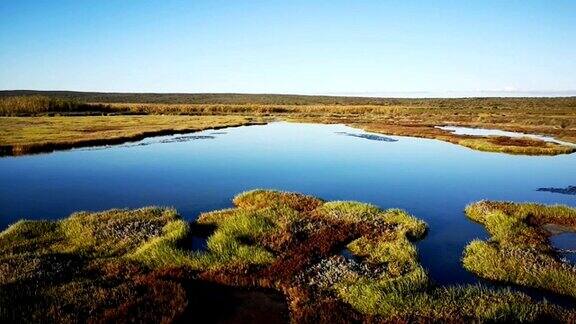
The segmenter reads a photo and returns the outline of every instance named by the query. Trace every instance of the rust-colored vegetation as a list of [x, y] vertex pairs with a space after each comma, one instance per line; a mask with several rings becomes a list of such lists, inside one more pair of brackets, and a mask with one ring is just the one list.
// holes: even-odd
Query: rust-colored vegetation
[[[493, 128], [524, 133], [548, 135], [567, 142], [576, 143], [576, 98], [492, 98], [424, 99], [364, 98], [342, 97], [269, 95], [213, 94], [119, 94], [56, 92], [40, 92], [44, 97], [31, 96], [38, 92], [0, 92], [0, 116], [35, 116], [22, 118], [0, 117], [0, 130], [7, 130], [0, 134], [0, 153], [7, 155], [23, 154], [82, 146], [112, 144], [135, 139], [134, 133], [150, 135], [176, 133], [181, 130], [194, 131], [196, 127], [171, 127], [155, 125], [154, 116], [173, 120], [173, 124], [179, 126], [185, 116], [221, 118], [246, 118], [262, 122], [277, 120], [322, 123], [341, 123], [383, 134], [409, 136], [436, 139], [483, 151], [530, 155], [552, 155], [573, 153], [576, 147], [535, 140], [458, 135], [435, 127], [449, 125], [468, 127]], [[93, 113], [109, 115], [149, 115], [150, 124], [143, 122], [142, 130], [137, 127], [111, 137], [108, 132], [89, 127], [94, 123], [102, 123], [97, 118], [108, 119], [111, 125], [115, 125], [124, 118], [127, 124], [131, 123], [129, 116], [91, 116], [83, 118], [76, 115]], [[45, 115], [64, 115], [55, 123]], [[72, 134], [75, 136], [62, 139], [62, 134]], [[91, 132], [77, 132], [81, 128]]]
[[489, 139], [489, 142], [493, 144], [507, 146], [517, 146], [530, 147], [528, 146], [535, 147], [546, 147], [546, 142], [536, 140], [528, 138], [514, 138], [503, 136], [497, 136]]
[[[170, 209], [150, 208], [75, 214], [61, 221], [20, 221], [0, 234], [0, 319], [4, 321], [54, 321], [65, 322], [140, 321], [169, 322], [180, 320], [247, 322], [315, 322], [330, 323], [358, 321], [387, 322], [546, 320], [574, 320], [575, 313], [550, 304], [538, 303], [522, 293], [505, 290], [493, 290], [479, 286], [435, 287], [418, 261], [418, 254], [413, 242], [426, 235], [426, 224], [400, 209], [383, 210], [368, 204], [340, 201], [328, 202], [306, 195], [274, 191], [256, 190], [237, 195], [234, 208], [203, 214], [192, 227]], [[198, 234], [198, 228], [213, 230], [207, 239], [207, 251], [191, 251], [181, 247], [191, 232]]]

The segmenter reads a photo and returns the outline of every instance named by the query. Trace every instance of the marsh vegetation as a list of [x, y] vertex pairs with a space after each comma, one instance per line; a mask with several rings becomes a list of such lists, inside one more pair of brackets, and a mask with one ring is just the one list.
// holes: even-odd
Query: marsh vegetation
[[576, 209], [563, 205], [549, 206], [537, 204], [522, 204], [502, 202], [483, 201], [470, 205], [466, 209], [466, 213], [469, 218], [485, 226], [491, 236], [488, 241], [475, 240], [466, 247], [463, 260], [464, 267], [482, 277], [493, 280], [512, 283], [549, 290], [556, 293], [576, 297], [576, 288], [573, 284], [576, 280], [576, 267], [561, 260], [557, 251], [551, 246], [549, 238], [558, 231], [576, 231]]
[[81, 101], [77, 99], [68, 99], [39, 95], [31, 95], [28, 96], [0, 97], [0, 116], [27, 116], [59, 113], [72, 114], [87, 114], [92, 112], [105, 113], [118, 112], [118, 109], [113, 109], [110, 105], [104, 104], [92, 104]]
[[[1, 115], [10, 116], [23, 114], [36, 115], [46, 112], [68, 115], [83, 110], [104, 110], [108, 114], [142, 114], [146, 115], [243, 116], [266, 121], [277, 120], [323, 123], [341, 123], [383, 134], [409, 136], [437, 139], [483, 151], [530, 155], [554, 155], [574, 152], [575, 147], [533, 139], [515, 139], [508, 137], [480, 137], [456, 134], [435, 127], [445, 125], [473, 127], [496, 128], [503, 130], [551, 136], [567, 142], [576, 143], [576, 98], [478, 98], [456, 99], [399, 99], [311, 96], [220, 94], [118, 94], [62, 92], [18, 92], [6, 91], [0, 93]], [[9, 118], [0, 118], [0, 129], [9, 127], [13, 121]], [[60, 101], [68, 104], [53, 105], [46, 104], [46, 100]], [[32, 117], [34, 125], [42, 125], [43, 119]], [[51, 134], [45, 134], [47, 143], [53, 141]], [[69, 108], [83, 105], [87, 106], [83, 108]], [[26, 138], [25, 134], [19, 134], [21, 138]], [[14, 145], [11, 140], [6, 145]], [[46, 97], [34, 97], [39, 94]]]
[[122, 143], [140, 140], [150, 136], [188, 133], [204, 130], [262, 123], [257, 119], [240, 116], [175, 116], [151, 115], [149, 116], [115, 116], [49, 117], [0, 117], [0, 155], [18, 155], [81, 147]]
[[[215, 287], [227, 286], [236, 289], [274, 290], [284, 295], [292, 322], [319, 322], [372, 321], [378, 322], [433, 321], [531, 321], [546, 320], [569, 321], [576, 319], [576, 313], [551, 304], [538, 302], [519, 292], [491, 289], [475, 286], [435, 287], [418, 261], [418, 252], [413, 242], [426, 236], [427, 224], [400, 209], [382, 210], [370, 204], [347, 201], [326, 201], [310, 196], [285, 192], [256, 190], [243, 193], [234, 198], [234, 208], [204, 213], [193, 226], [212, 226], [207, 251], [184, 250], [182, 243], [190, 235], [191, 227], [172, 209], [151, 207], [133, 210], [112, 210], [94, 213], [80, 212], [60, 221], [19, 221], [0, 234], [0, 317], [4, 320], [67, 321], [125, 321], [137, 314], [139, 320], [170, 321], [187, 317], [194, 319], [195, 296]], [[339, 253], [345, 245], [356, 259], [344, 259]], [[268, 319], [280, 319], [287, 314], [268, 314]], [[282, 312], [282, 306], [269, 310]]]

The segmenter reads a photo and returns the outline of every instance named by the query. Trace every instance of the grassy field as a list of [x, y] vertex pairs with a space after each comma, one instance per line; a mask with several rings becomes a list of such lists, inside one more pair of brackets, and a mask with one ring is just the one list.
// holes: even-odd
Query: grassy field
[[245, 105], [249, 104], [264, 105], [341, 105], [396, 106], [401, 106], [427, 108], [431, 107], [446, 108], [518, 108], [525, 109], [563, 107], [575, 107], [575, 97], [553, 98], [395, 98], [303, 95], [277, 94], [250, 94], [228, 93], [117, 93], [61, 91], [9, 90], [2, 90], [0, 94], [0, 98], [19, 96], [45, 96], [85, 102], [156, 104], [236, 104]]
[[[327, 202], [314, 197], [286, 192], [255, 190], [235, 196], [233, 208], [203, 214], [196, 223], [189, 225], [172, 209], [151, 207], [133, 210], [119, 209], [93, 213], [81, 212], [59, 221], [19, 221], [0, 234], [0, 321], [130, 321], [168, 321], [197, 318], [199, 312], [211, 312], [215, 319], [226, 305], [209, 304], [199, 308], [196, 300], [215, 288], [225, 284], [229, 289], [274, 290], [284, 295], [284, 306], [289, 309], [290, 322], [315, 322], [332, 323], [336, 321], [440, 322], [575, 321], [576, 313], [551, 304], [538, 302], [522, 293], [503, 289], [490, 289], [480, 286], [439, 287], [434, 285], [418, 261], [418, 253], [413, 242], [426, 236], [427, 224], [399, 209], [382, 210], [372, 205], [347, 201]], [[197, 227], [210, 227], [207, 251], [193, 251], [181, 248], [184, 240], [196, 231]], [[283, 318], [270, 314], [283, 309], [272, 309], [254, 300], [253, 308], [263, 308], [269, 318]], [[339, 254], [345, 245], [355, 257], [348, 259]]]
[[549, 290], [561, 294], [576, 297], [576, 267], [561, 261], [551, 245], [548, 238], [553, 234], [544, 227], [552, 225], [576, 232], [576, 209], [566, 206], [548, 206], [536, 204], [520, 204], [501, 202], [482, 201], [471, 205], [466, 208], [466, 213], [469, 218], [485, 226], [491, 236], [489, 241], [475, 240], [466, 247], [463, 260], [464, 267], [482, 277], [493, 280], [512, 283]]
[[[132, 138], [136, 133], [167, 134], [170, 128], [165, 124], [173, 124], [175, 131], [196, 129], [192, 120], [200, 120], [199, 116], [213, 116], [205, 119], [206, 125], [217, 120], [214, 115], [224, 119], [280, 120], [321, 123], [341, 123], [383, 134], [421, 137], [441, 140], [483, 151], [531, 155], [555, 155], [575, 152], [576, 148], [525, 138], [519, 139], [458, 135], [434, 127], [444, 125], [490, 128], [551, 136], [569, 142], [576, 143], [576, 98], [480, 98], [458, 99], [398, 99], [276, 95], [210, 94], [139, 94], [56, 92], [21, 92], [5, 91], [0, 93], [0, 116], [26, 116], [17, 118], [0, 118], [0, 142], [2, 154], [9, 155], [98, 144], [115, 143]], [[79, 118], [78, 114], [103, 115]], [[148, 115], [148, 118], [128, 116], [132, 114]], [[64, 138], [63, 134], [73, 134], [72, 140]], [[46, 115], [62, 115], [52, 120]], [[135, 120], [142, 121], [141, 126], [134, 125]], [[197, 116], [188, 120], [180, 116]], [[98, 125], [101, 131], [97, 128], [91, 129], [92, 124]], [[220, 122], [215, 122], [214, 126], [219, 128]], [[116, 128], [115, 133], [107, 128]], [[121, 117], [109, 115], [128, 115]]]
[[38, 115], [57, 112], [58, 113], [64, 113], [113, 112], [118, 111], [105, 104], [89, 104], [76, 99], [65, 99], [61, 98], [36, 95], [29, 95], [31, 96], [0, 97], [0, 116]]
[[86, 116], [64, 117], [0, 117], [0, 155], [17, 155], [42, 152], [79, 147], [109, 144], [115, 144], [143, 139], [148, 136], [163, 135], [229, 127], [258, 123], [259, 119], [234, 115], [235, 116], [181, 116], [147, 115], [145, 116]]

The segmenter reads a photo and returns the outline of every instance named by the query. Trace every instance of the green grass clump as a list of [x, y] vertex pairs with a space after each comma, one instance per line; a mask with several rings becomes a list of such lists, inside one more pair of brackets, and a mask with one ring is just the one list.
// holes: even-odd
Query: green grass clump
[[482, 201], [466, 207], [467, 217], [484, 225], [491, 236], [489, 241], [475, 240], [466, 247], [463, 259], [463, 264], [465, 268], [484, 278], [498, 281], [514, 283], [526, 286], [549, 290], [561, 294], [576, 297], [576, 288], [573, 284], [576, 280], [576, 267], [561, 261], [551, 245], [548, 238], [553, 234], [544, 229], [544, 225], [556, 225], [576, 231], [576, 209], [565, 206], [548, 206], [536, 204], [518, 204], [506, 202], [498, 202]]
[[428, 228], [425, 222], [415, 217], [400, 209], [390, 209], [385, 211], [383, 217], [387, 223], [393, 224], [399, 226], [399, 230], [408, 238], [416, 239], [420, 239], [424, 237]]
[[373, 221], [381, 216], [381, 210], [373, 205], [350, 201], [334, 201], [332, 202], [328, 202], [322, 205], [320, 211], [324, 216], [336, 221], [341, 221], [353, 223], [364, 221], [369, 222]]
[[124, 255], [133, 251], [152, 238], [164, 238], [165, 231], [164, 226], [172, 226], [176, 223], [181, 222], [175, 209], [164, 209], [151, 207], [133, 210], [121, 209], [115, 209], [102, 212], [92, 213], [85, 212], [73, 214], [68, 218], [60, 222], [60, 227], [69, 242], [68, 246], [60, 247], [65, 251], [70, 253], [85, 254], [95, 257], [108, 257]]
[[184, 293], [181, 286], [150, 275], [151, 270], [134, 261], [133, 254], [140, 256], [145, 255], [151, 259], [159, 255], [142, 253], [149, 246], [157, 247], [156, 242], [170, 241], [174, 244], [187, 234], [187, 224], [180, 219], [174, 209], [149, 207], [135, 210], [117, 209], [94, 213], [80, 212], [60, 221], [19, 221], [0, 234], [0, 321], [46, 322], [109, 321], [129, 318], [125, 312], [131, 308], [131, 302], [150, 305], [153, 309], [141, 314], [141, 318], [153, 321], [172, 318], [183, 311]]
[[188, 263], [190, 258], [190, 253], [177, 247], [178, 243], [187, 237], [189, 233], [189, 223], [179, 219], [169, 223], [163, 227], [162, 235], [151, 239], [142, 244], [134, 251], [127, 256], [128, 259], [137, 261], [152, 267], [158, 268], [168, 266], [180, 266]]
[[[19, 221], [0, 234], [0, 321], [87, 322], [141, 321], [148, 322], [171, 321], [184, 313], [191, 292], [188, 287], [207, 282], [235, 287], [256, 287], [279, 290], [284, 294], [295, 322], [332, 321], [327, 319], [353, 318], [370, 321], [409, 322], [443, 322], [576, 321], [576, 313], [550, 304], [536, 302], [523, 293], [506, 290], [494, 290], [479, 286], [438, 287], [433, 284], [419, 261], [414, 241], [425, 237], [427, 224], [401, 209], [382, 210], [375, 206], [356, 202], [328, 202], [309, 196], [289, 192], [253, 190], [234, 197], [235, 207], [202, 214], [193, 226], [181, 219], [175, 210], [168, 208], [115, 209], [102, 212], [81, 212], [59, 221]], [[468, 248], [464, 264], [482, 265], [481, 272], [493, 271], [500, 278], [519, 283], [536, 277], [550, 289], [568, 294], [575, 293], [568, 283], [576, 280], [568, 266], [558, 268], [553, 257], [543, 252], [545, 239], [533, 224], [547, 222], [546, 214], [536, 207], [484, 202], [469, 208], [469, 215], [484, 223], [493, 236], [506, 244], [499, 246], [497, 242], [473, 242]], [[207, 251], [191, 251], [182, 248], [181, 243], [199, 228], [214, 229], [207, 239]], [[558, 206], [548, 209], [564, 225], [568, 224], [573, 211]], [[519, 273], [514, 262], [522, 258], [529, 260], [533, 273]], [[347, 259], [339, 254], [344, 244], [356, 258]]]
[[[524, 294], [504, 289], [495, 290], [478, 285], [466, 286], [441, 287], [424, 291], [413, 291], [403, 292], [403, 285], [397, 285], [390, 287], [383, 287], [372, 284], [361, 283], [347, 291], [347, 297], [355, 308], [366, 314], [376, 314], [393, 322], [399, 321], [416, 322], [477, 322], [481, 323], [532, 322], [544, 321], [548, 319], [560, 319], [567, 320], [574, 319], [574, 314], [549, 304], [541, 303], [536, 303]], [[412, 276], [413, 282], [406, 282], [411, 286], [419, 283], [421, 273], [416, 273]], [[382, 293], [387, 290], [391, 292]]]
[[255, 190], [237, 195], [234, 200], [236, 208], [210, 212], [202, 214], [197, 223], [215, 226], [215, 231], [207, 238], [207, 251], [201, 252], [190, 252], [179, 249], [175, 243], [177, 238], [187, 231], [183, 229], [177, 229], [174, 235], [168, 235], [152, 240], [141, 247], [129, 257], [151, 266], [158, 267], [169, 266], [187, 266], [197, 270], [212, 270], [235, 266], [258, 265], [268, 264], [274, 261], [274, 256], [266, 247], [263, 242], [267, 237], [288, 229], [289, 225], [298, 219], [299, 215], [298, 210], [311, 210], [321, 201], [312, 197], [283, 192]]
[[429, 284], [429, 280], [425, 271], [418, 262], [417, 250], [413, 243], [409, 241], [408, 235], [421, 238], [426, 230], [426, 224], [403, 211], [397, 209], [383, 212], [370, 205], [348, 207], [349, 203], [337, 203], [337, 210], [342, 210], [343, 205], [354, 211], [351, 215], [359, 220], [363, 221], [367, 218], [372, 220], [379, 215], [381, 220], [386, 224], [394, 226], [393, 232], [385, 232], [378, 236], [363, 236], [351, 242], [347, 247], [352, 253], [363, 258], [372, 265], [378, 265], [385, 270], [378, 276], [374, 278], [364, 275], [360, 275], [352, 279], [347, 279], [336, 284], [334, 288], [338, 296], [362, 313], [387, 316], [391, 314], [391, 309], [396, 309], [398, 300], [404, 298], [413, 293], [423, 291]]
[[[143, 245], [129, 257], [153, 267], [178, 266], [187, 266], [197, 270], [217, 269], [226, 266], [270, 263], [273, 259], [273, 255], [264, 248], [253, 244], [264, 235], [274, 230], [275, 226], [269, 215], [236, 209], [229, 217], [219, 220], [217, 228], [207, 241], [208, 248], [207, 252], [191, 252], [180, 249], [177, 245], [178, 240], [188, 232], [188, 225], [181, 221], [166, 229], [164, 236], [152, 240]], [[203, 218], [205, 219], [217, 214], [213, 212]]]
[[210, 253], [217, 255], [220, 263], [225, 263], [229, 262], [249, 264], [259, 264], [268, 263], [273, 260], [273, 255], [263, 247], [242, 243], [242, 240], [248, 240], [254, 242], [271, 232], [275, 228], [275, 224], [269, 215], [248, 211], [237, 211], [237, 214], [222, 221], [213, 235], [210, 236], [207, 243]]
[[288, 192], [257, 189], [254, 190], [243, 192], [234, 197], [234, 203], [238, 208], [245, 209], [260, 209], [268, 207], [288, 207], [299, 212], [304, 212], [313, 210], [324, 203], [322, 200], [311, 196]]
[[429, 279], [426, 273], [422, 267], [418, 266], [413, 269], [398, 276], [390, 277], [383, 275], [381, 278], [375, 279], [359, 276], [353, 280], [346, 280], [335, 285], [334, 289], [339, 297], [358, 311], [364, 314], [386, 316], [393, 316], [395, 312], [399, 311], [405, 302], [404, 299], [411, 298], [411, 295], [421, 293], [429, 284]]
[[546, 205], [534, 203], [524, 203], [520, 204], [516, 203], [499, 201], [482, 201], [470, 205], [466, 209], [467, 216], [476, 221], [482, 223], [482, 219], [494, 211], [501, 211], [507, 215], [519, 219], [524, 220], [531, 225], [538, 226], [549, 224], [554, 224], [563, 226], [576, 228], [576, 209], [565, 205]]
[[350, 243], [347, 247], [352, 253], [358, 256], [365, 257], [369, 262], [386, 264], [388, 272], [396, 275], [400, 275], [412, 269], [418, 264], [417, 260], [417, 250], [415, 246], [403, 236], [395, 239], [385, 240], [380, 240], [375, 242], [370, 240], [365, 237], [362, 237]]
[[4, 256], [25, 253], [34, 253], [38, 255], [57, 253], [74, 254], [89, 258], [106, 257], [120, 257], [128, 254], [150, 239], [161, 236], [164, 227], [178, 221], [179, 217], [175, 210], [151, 207], [133, 210], [117, 209], [94, 213], [84, 212], [72, 214], [69, 218], [58, 221], [19, 221], [0, 234], [0, 250]]

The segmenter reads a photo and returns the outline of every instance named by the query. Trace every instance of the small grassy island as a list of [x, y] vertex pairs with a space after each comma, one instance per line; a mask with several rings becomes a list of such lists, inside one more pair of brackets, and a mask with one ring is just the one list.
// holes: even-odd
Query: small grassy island
[[471, 205], [466, 208], [466, 213], [469, 218], [485, 226], [491, 237], [489, 241], [476, 240], [466, 247], [463, 260], [465, 268], [484, 278], [548, 290], [560, 294], [576, 297], [576, 267], [561, 261], [557, 253], [549, 242], [549, 236], [564, 231], [576, 231], [576, 209], [561, 205], [551, 206], [536, 204], [520, 204], [505, 202], [482, 201]]
[[[449, 321], [453, 322], [530, 321], [547, 320], [568, 322], [576, 320], [576, 313], [551, 304], [538, 302], [522, 293], [504, 289], [494, 290], [478, 286], [441, 287], [434, 285], [419, 262], [414, 241], [424, 237], [428, 228], [425, 223], [399, 209], [382, 210], [370, 204], [338, 201], [328, 202], [306, 195], [274, 191], [257, 190], [239, 194], [234, 200], [235, 208], [205, 213], [193, 225], [183, 221], [174, 209], [152, 207], [132, 210], [118, 209], [101, 212], [80, 212], [60, 221], [19, 221], [0, 234], [0, 322], [55, 321], [61, 322], [108, 321], [143, 321], [166, 322], [181, 319], [195, 319], [201, 321], [234, 320], [243, 309], [251, 321], [334, 322], [366, 321], [375, 322], [412, 322]], [[186, 240], [200, 233], [207, 234], [207, 248], [203, 250], [184, 249]], [[571, 290], [574, 280], [565, 266], [556, 271], [559, 285]], [[475, 248], [468, 248], [465, 262], [467, 268], [475, 254]], [[536, 248], [546, 249], [543, 236], [536, 234]], [[526, 240], [532, 239], [531, 226], [521, 232]], [[470, 212], [482, 208], [486, 203], [468, 208]], [[556, 218], [540, 221], [564, 224]], [[573, 295], [573, 291], [552, 290]], [[236, 311], [226, 308], [237, 304]], [[504, 205], [515, 211], [515, 205]]]

